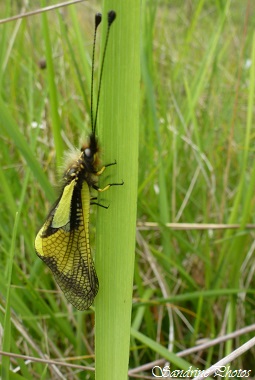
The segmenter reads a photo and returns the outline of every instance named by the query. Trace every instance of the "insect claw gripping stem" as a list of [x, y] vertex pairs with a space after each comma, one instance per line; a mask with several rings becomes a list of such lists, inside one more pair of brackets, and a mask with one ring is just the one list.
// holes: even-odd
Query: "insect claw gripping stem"
[[103, 166], [108, 167], [113, 165], [116, 165], [117, 164], [116, 160], [112, 163], [110, 163]]

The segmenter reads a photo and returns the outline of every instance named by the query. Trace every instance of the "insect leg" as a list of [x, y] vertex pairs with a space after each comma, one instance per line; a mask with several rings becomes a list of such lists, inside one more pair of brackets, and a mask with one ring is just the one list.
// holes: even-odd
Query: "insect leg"
[[105, 168], [110, 166], [115, 165], [117, 164], [116, 160], [112, 163], [111, 163], [104, 165]]
[[99, 176], [104, 172], [106, 168], [110, 166], [115, 165], [117, 164], [116, 160], [112, 163], [110, 163], [103, 166], [100, 170], [95, 173], [98, 177]]
[[91, 197], [90, 199], [90, 205], [96, 205], [104, 208], [107, 209], [110, 207], [108, 206], [106, 206], [101, 204], [97, 202], [91, 202], [92, 201], [97, 200], [97, 197]]
[[120, 186], [124, 184], [124, 181], [121, 182], [123, 183], [112, 183], [107, 185], [103, 188], [102, 189], [97, 186], [98, 185], [93, 185], [92, 187], [99, 192], [103, 192], [109, 189], [110, 187], [115, 186]]
[[110, 208], [108, 207], [110, 206], [105, 206], [99, 203], [95, 202], [91, 202], [90, 205], [96, 205], [106, 209]]

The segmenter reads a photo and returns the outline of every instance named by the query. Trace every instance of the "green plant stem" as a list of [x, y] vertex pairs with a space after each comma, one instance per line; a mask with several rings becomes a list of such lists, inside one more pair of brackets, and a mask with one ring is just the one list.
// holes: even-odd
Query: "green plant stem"
[[104, 20], [104, 27], [106, 27], [106, 13], [113, 8], [117, 12], [117, 17], [112, 27], [105, 64], [101, 96], [99, 134], [103, 149], [103, 163], [107, 163], [117, 161], [117, 165], [107, 168], [107, 178], [103, 174], [100, 180], [100, 187], [104, 187], [107, 182], [120, 182], [124, 179], [124, 185], [111, 188], [100, 197], [100, 202], [110, 206], [108, 210], [98, 208], [96, 248], [96, 266], [100, 284], [99, 293], [95, 301], [96, 315], [95, 333], [96, 375], [97, 380], [123, 380], [127, 378], [129, 352], [134, 262], [136, 221], [138, 160], [138, 127], [140, 63], [140, 6], [139, 1], [120, 2], [116, 1], [105, 1], [103, 14]]

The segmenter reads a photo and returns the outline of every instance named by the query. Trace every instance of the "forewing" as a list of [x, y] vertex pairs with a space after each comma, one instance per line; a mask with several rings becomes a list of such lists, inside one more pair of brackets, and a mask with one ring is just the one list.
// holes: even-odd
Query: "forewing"
[[89, 217], [90, 197], [88, 185], [85, 181], [79, 187], [74, 179], [70, 184], [66, 186], [59, 201], [50, 214], [48, 218], [36, 237], [35, 243], [36, 253], [49, 267], [52, 271], [61, 289], [70, 303], [79, 310], [83, 310], [89, 308], [93, 301], [98, 291], [98, 280], [91, 254], [89, 239]]

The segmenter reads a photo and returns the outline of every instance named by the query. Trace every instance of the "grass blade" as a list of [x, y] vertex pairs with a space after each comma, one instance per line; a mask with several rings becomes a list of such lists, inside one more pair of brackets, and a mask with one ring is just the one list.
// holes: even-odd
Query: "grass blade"
[[110, 182], [125, 182], [123, 187], [115, 187], [103, 194], [104, 204], [111, 204], [108, 210], [99, 208], [98, 213], [96, 251], [96, 264], [100, 285], [99, 293], [96, 299], [96, 322], [95, 326], [96, 360], [96, 380], [122, 380], [127, 379], [130, 338], [130, 333], [135, 242], [138, 162], [138, 124], [140, 53], [139, 41], [140, 37], [140, 4], [135, 0], [127, 2], [105, 1], [103, 14], [106, 19], [107, 10], [114, 9], [118, 15], [112, 27], [105, 64], [105, 68], [102, 89], [102, 97], [99, 134], [105, 151], [103, 159], [105, 163], [117, 161], [117, 165], [109, 169]]

